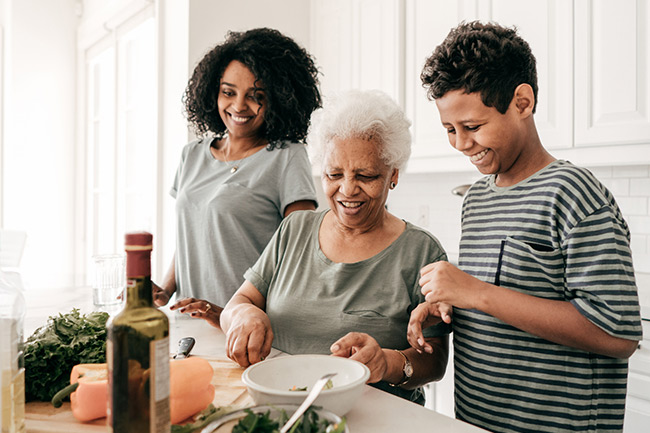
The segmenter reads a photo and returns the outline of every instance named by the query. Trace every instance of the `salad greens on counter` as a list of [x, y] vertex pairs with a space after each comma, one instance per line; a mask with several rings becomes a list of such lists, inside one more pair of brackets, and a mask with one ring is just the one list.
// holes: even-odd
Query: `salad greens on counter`
[[105, 355], [106, 343], [106, 323], [109, 316], [107, 312], [92, 312], [84, 315], [76, 308], [69, 313], [49, 317], [47, 324], [39, 328], [26, 340], [24, 350], [25, 374], [25, 392], [27, 401], [50, 401], [59, 390], [69, 385], [71, 369], [74, 365], [82, 363], [106, 363]]

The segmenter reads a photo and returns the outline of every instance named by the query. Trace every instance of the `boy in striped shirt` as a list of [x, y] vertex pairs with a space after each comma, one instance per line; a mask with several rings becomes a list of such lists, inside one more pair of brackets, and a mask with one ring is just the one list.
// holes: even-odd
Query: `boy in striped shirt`
[[422, 268], [420, 284], [427, 301], [412, 312], [408, 340], [418, 350], [430, 351], [423, 339], [421, 329], [441, 320], [452, 324], [454, 338], [455, 406], [457, 418], [493, 431], [509, 432], [570, 431], [622, 431], [629, 358], [642, 336], [637, 290], [629, 245], [630, 232], [611, 193], [587, 170], [553, 157], [544, 149], [537, 132], [533, 116], [537, 100], [536, 62], [528, 44], [514, 30], [494, 24], [463, 23], [451, 31], [426, 62], [421, 77], [430, 99], [434, 99], [452, 146], [466, 155], [484, 176], [469, 189], [463, 204], [459, 267], [441, 261]]

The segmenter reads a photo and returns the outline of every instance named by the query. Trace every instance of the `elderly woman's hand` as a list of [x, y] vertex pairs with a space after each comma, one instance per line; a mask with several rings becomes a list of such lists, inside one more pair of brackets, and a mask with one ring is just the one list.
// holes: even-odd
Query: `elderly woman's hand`
[[273, 334], [269, 318], [264, 311], [252, 304], [241, 304], [232, 309], [230, 325], [226, 334], [226, 353], [228, 357], [236, 362], [242, 367], [246, 367], [262, 360], [270, 354], [273, 338]]
[[452, 308], [449, 304], [435, 304], [424, 302], [416, 307], [411, 313], [407, 329], [407, 338], [410, 345], [420, 353], [424, 352], [429, 353], [433, 353], [433, 349], [431, 345], [427, 343], [422, 333], [422, 329], [435, 325], [443, 321], [448, 324], [451, 322]]
[[383, 380], [388, 368], [388, 362], [384, 352], [375, 339], [366, 333], [351, 332], [332, 344], [330, 348], [332, 354], [336, 356], [349, 358], [360, 362], [366, 365], [370, 370], [370, 377], [367, 382], [370, 383], [375, 383]]
[[184, 314], [188, 314], [195, 318], [200, 318], [205, 320], [213, 326], [216, 327], [220, 327], [219, 320], [223, 308], [204, 300], [193, 298], [186, 298], [181, 300], [180, 300], [170, 307], [170, 310], [177, 310]]

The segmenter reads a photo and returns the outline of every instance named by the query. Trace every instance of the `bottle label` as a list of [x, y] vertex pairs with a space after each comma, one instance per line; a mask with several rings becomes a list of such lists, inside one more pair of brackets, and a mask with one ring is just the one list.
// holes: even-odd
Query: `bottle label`
[[25, 400], [24, 369], [21, 362], [19, 348], [22, 339], [19, 329], [19, 321], [11, 318], [0, 318], [0, 432], [18, 433], [25, 431], [24, 420]]
[[170, 417], [170, 379], [169, 336], [161, 339], [150, 342], [150, 359], [153, 379], [150, 383], [150, 395], [154, 397], [150, 399], [151, 425], [150, 423], [151, 433], [171, 432]]

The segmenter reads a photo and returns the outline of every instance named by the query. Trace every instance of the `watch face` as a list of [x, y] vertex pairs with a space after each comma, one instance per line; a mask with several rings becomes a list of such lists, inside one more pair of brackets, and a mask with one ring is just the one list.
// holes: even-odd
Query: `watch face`
[[412, 376], [413, 372], [413, 368], [410, 362], [407, 362], [404, 368], [404, 372], [405, 376], [409, 378]]

